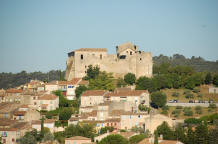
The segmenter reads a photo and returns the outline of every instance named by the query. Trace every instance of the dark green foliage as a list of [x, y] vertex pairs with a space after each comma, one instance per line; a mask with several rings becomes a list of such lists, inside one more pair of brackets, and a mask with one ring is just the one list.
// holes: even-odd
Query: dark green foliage
[[163, 92], [157, 91], [158, 92], [153, 92], [151, 95], [151, 99], [153, 106], [157, 107], [161, 107], [165, 106], [167, 99], [166, 101], [166, 96]]
[[58, 96], [59, 96], [59, 107], [72, 107], [72, 101], [65, 98], [61, 91], [59, 90], [55, 91], [54, 90], [54, 94]]
[[207, 73], [206, 77], [205, 78], [205, 84], [211, 84], [212, 80], [212, 78], [211, 73]]
[[123, 80], [125, 79], [119, 78], [118, 78], [117, 82], [117, 86], [118, 88], [123, 87], [124, 87], [128, 84]]
[[150, 112], [150, 108], [142, 104], [141, 103], [138, 107], [140, 111], [145, 111]]
[[167, 122], [164, 121], [161, 125], [157, 127], [157, 131], [158, 135], [163, 135], [163, 139], [166, 140], [173, 140], [174, 139], [174, 135], [173, 132], [169, 126]]
[[100, 144], [128, 144], [128, 140], [121, 136], [122, 135], [115, 134], [117, 135], [110, 135], [102, 139], [99, 143]]
[[202, 107], [200, 106], [196, 106], [195, 109], [196, 113], [198, 114], [202, 114]]
[[124, 77], [124, 80], [127, 84], [132, 85], [135, 83], [136, 79], [136, 78], [135, 74], [131, 73], [127, 73]]
[[89, 82], [89, 89], [94, 90], [106, 90], [113, 91], [115, 88], [115, 86], [113, 82], [113, 77], [111, 73], [101, 72], [100, 73], [95, 79], [90, 79]]
[[72, 108], [70, 106], [69, 108], [65, 108], [61, 109], [61, 110], [59, 114], [59, 120], [69, 120], [69, 119], [71, 116], [73, 112]]
[[138, 135], [137, 135], [130, 137], [129, 142], [131, 144], [136, 144], [143, 140], [144, 138], [148, 138], [148, 135], [144, 134], [140, 134]]
[[192, 111], [191, 107], [185, 107], [184, 110], [184, 115], [187, 116], [192, 116], [193, 115], [193, 111]]
[[68, 137], [77, 136], [82, 136], [90, 138], [92, 138], [94, 135], [93, 130], [94, 132], [94, 127], [93, 125], [83, 124], [85, 125], [81, 125], [77, 124], [79, 125], [71, 125], [66, 128], [64, 132], [64, 136], [70, 138]]
[[45, 133], [44, 126], [44, 117], [42, 117], [41, 122], [41, 126], [40, 137], [43, 138]]
[[213, 84], [218, 87], [218, 74], [215, 74], [213, 80]]
[[154, 133], [155, 137], [154, 140], [154, 144], [158, 144], [158, 132], [156, 130]]
[[218, 120], [217, 120], [214, 122], [215, 128], [211, 129], [209, 132], [209, 144], [217, 144], [218, 142]]
[[185, 96], [185, 98], [190, 99], [190, 98], [194, 98], [194, 95], [191, 93], [187, 93]]
[[76, 88], [75, 92], [76, 94], [76, 98], [79, 99], [82, 93], [88, 89], [86, 86], [82, 85], [80, 85], [80, 86]]
[[156, 91], [155, 90], [154, 84], [152, 80], [153, 79], [148, 78], [144, 76], [143, 77], [139, 77], [139, 78], [136, 82], [136, 90], [148, 90], [150, 92]]
[[181, 124], [177, 125], [174, 131], [174, 134], [175, 138], [173, 138], [182, 142], [184, 142], [186, 138], [185, 131]]
[[208, 108], [211, 109], [215, 109], [217, 107], [216, 104], [212, 103], [210, 104], [209, 104]]
[[[158, 66], [163, 63], [169, 63], [171, 67], [172, 66], [181, 65], [191, 66], [193, 67], [195, 71], [200, 72], [206, 71], [213, 72], [217, 72], [218, 70], [218, 66], [217, 62], [209, 61], [204, 60], [202, 57], [194, 57], [194, 56], [190, 59], [186, 58], [182, 55], [178, 54], [174, 54], [172, 57], [164, 56], [165, 55], [154, 56], [153, 59], [154, 65], [158, 65]], [[154, 72], [155, 74], [155, 71]]]
[[[60, 75], [60, 71], [58, 70], [52, 70], [47, 73], [37, 72], [27, 73], [26, 71], [22, 71], [19, 73], [0, 73], [0, 90], [1, 88], [6, 89], [16, 87], [27, 83], [31, 80], [35, 79], [43, 81], [50, 81], [48, 82], [55, 80], [59, 80]], [[66, 71], [62, 71], [63, 76], [65, 72]]]
[[100, 73], [100, 68], [98, 66], [94, 66], [94, 67], [91, 65], [89, 65], [87, 71], [87, 78], [85, 78], [89, 80], [90, 79], [95, 79]]
[[107, 132], [107, 131], [112, 132], [114, 129], [114, 127], [104, 127], [100, 129], [100, 134], [108, 133]]
[[195, 83], [193, 78], [191, 77], [187, 77], [184, 82], [184, 87], [188, 89], [193, 89], [195, 87]]
[[196, 141], [195, 134], [191, 127], [188, 127], [188, 129], [187, 136], [185, 137], [187, 137], [185, 141], [185, 144], [196, 144]]
[[26, 133], [20, 140], [20, 144], [37, 144], [36, 138], [32, 135], [30, 134], [32, 133]]
[[187, 118], [189, 119], [185, 119], [184, 122], [184, 123], [189, 124], [199, 124], [203, 121], [201, 119], [191, 118]]
[[208, 133], [208, 129], [206, 124], [200, 124], [200, 125], [196, 127], [195, 133], [196, 143], [199, 144], [207, 144], [208, 142], [209, 137], [207, 136], [209, 136]]
[[133, 132], [140, 133], [145, 133], [145, 130], [141, 127], [135, 126], [131, 128], [132, 133]]
[[64, 144], [65, 141], [65, 137], [64, 132], [57, 132], [55, 133], [54, 134], [54, 139], [58, 141], [59, 143]]

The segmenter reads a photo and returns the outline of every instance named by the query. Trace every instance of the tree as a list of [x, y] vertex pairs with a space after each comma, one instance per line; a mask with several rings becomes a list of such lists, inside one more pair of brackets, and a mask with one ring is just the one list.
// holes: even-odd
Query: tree
[[69, 120], [73, 112], [71, 107], [67, 108], [63, 108], [59, 114], [59, 120]]
[[118, 78], [117, 82], [117, 86], [118, 88], [123, 87], [124, 87], [128, 84], [123, 80], [125, 79], [119, 78]]
[[111, 73], [102, 72], [94, 79], [90, 79], [89, 82], [89, 89], [94, 90], [107, 90], [112, 91], [116, 88], [115, 87], [113, 80], [113, 77]]
[[43, 138], [45, 133], [44, 130], [44, 117], [42, 117], [41, 122], [41, 129], [40, 134], [41, 138]]
[[192, 131], [192, 127], [188, 127], [188, 131], [186, 137], [185, 144], [196, 144], [196, 139], [195, 141], [196, 137], [195, 139], [195, 134], [193, 130]]
[[154, 139], [154, 144], [158, 144], [158, 132], [156, 130], [154, 133], [155, 138]]
[[187, 116], [192, 116], [193, 115], [193, 111], [192, 111], [191, 107], [185, 107], [184, 110], [184, 115]]
[[211, 73], [207, 73], [206, 77], [205, 78], [205, 84], [210, 84], [212, 80], [212, 78]]
[[196, 127], [195, 135], [196, 139], [196, 143], [199, 144], [208, 144], [208, 137], [209, 139], [208, 135], [209, 137], [208, 133], [208, 129], [206, 124], [202, 124], [202, 122], [200, 125]]
[[152, 105], [155, 107], [162, 107], [166, 104], [167, 100], [166, 96], [163, 92], [157, 91], [158, 92], [153, 92], [151, 95], [151, 96]]
[[76, 88], [75, 92], [76, 94], [76, 98], [79, 99], [82, 93], [88, 89], [86, 86], [82, 85], [80, 85], [80, 86]]
[[107, 126], [100, 129], [100, 134], [103, 134], [109, 132], [107, 131], [112, 132], [114, 129], [114, 127], [109, 127]]
[[177, 92], [173, 92], [172, 96], [174, 97], [178, 97], [179, 95], [179, 93]]
[[144, 138], [148, 138], [148, 135], [146, 134], [140, 134], [138, 135], [137, 135], [130, 137], [129, 142], [131, 144], [136, 144], [143, 140]]
[[127, 84], [132, 85], [135, 83], [136, 79], [136, 78], [135, 74], [131, 73], [127, 73], [124, 77], [124, 80]]
[[213, 80], [213, 84], [216, 86], [218, 86], [218, 74], [215, 74]]
[[184, 82], [184, 84], [185, 88], [189, 89], [193, 89], [195, 87], [195, 83], [193, 78], [190, 76], [191, 77], [187, 77]]
[[98, 66], [94, 66], [94, 67], [91, 65], [89, 65], [87, 71], [87, 75], [86, 79], [88, 80], [91, 79], [95, 79], [100, 73], [100, 68]]
[[32, 135], [30, 134], [32, 133], [26, 133], [20, 140], [20, 144], [37, 144], [37, 142], [34, 136]]
[[54, 137], [52, 133], [50, 132], [46, 132], [43, 139], [44, 142], [51, 141], [55, 140], [54, 139]]
[[111, 134], [113, 135], [110, 135], [102, 139], [99, 143], [100, 144], [128, 144], [128, 140], [121, 136], [122, 135], [115, 134]]
[[147, 111], [149, 113], [150, 112], [150, 108], [142, 104], [138, 104], [140, 105], [138, 107], [140, 111]]
[[202, 114], [202, 107], [200, 106], [196, 106], [195, 109], [196, 113], [198, 114]]
[[158, 135], [163, 135], [163, 139], [166, 140], [173, 140], [174, 138], [173, 132], [169, 126], [167, 122], [164, 121], [161, 125], [158, 126], [156, 130], [157, 130]]
[[154, 84], [152, 80], [151, 79], [144, 76], [140, 77], [139, 78], [136, 82], [136, 90], [149, 90], [147, 91], [152, 92], [156, 90], [154, 87]]

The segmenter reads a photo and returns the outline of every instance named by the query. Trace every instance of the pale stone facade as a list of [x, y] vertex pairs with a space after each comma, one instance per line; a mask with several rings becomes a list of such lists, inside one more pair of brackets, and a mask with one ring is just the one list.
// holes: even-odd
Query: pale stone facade
[[88, 138], [80, 136], [76, 136], [69, 138], [65, 138], [65, 144], [86, 144], [90, 143], [91, 144], [91, 138]]
[[87, 72], [88, 66], [91, 65], [95, 66], [95, 65], [99, 66], [101, 71], [112, 72], [115, 77], [122, 77], [126, 74], [129, 73], [133, 73], [135, 74], [137, 78], [141, 76], [145, 76], [150, 77], [152, 76], [152, 68], [153, 64], [152, 59], [152, 53], [148, 52], [139, 51], [137, 46], [132, 44], [133, 43], [128, 42], [123, 44], [116, 47], [116, 54], [111, 55], [107, 53], [107, 49], [103, 48], [81, 48], [76, 50], [69, 53], [68, 54], [68, 58], [66, 63], [67, 65], [65, 77], [66, 80], [71, 80], [74, 78], [81, 78], [85, 76]]

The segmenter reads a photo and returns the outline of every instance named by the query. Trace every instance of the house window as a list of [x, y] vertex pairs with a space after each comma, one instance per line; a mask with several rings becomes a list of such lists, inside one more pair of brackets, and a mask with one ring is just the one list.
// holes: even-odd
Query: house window
[[100, 54], [100, 59], [102, 59], [102, 54]]
[[134, 49], [136, 50], [136, 45], [134, 45]]
[[35, 97], [33, 97], [33, 100], [35, 100]]
[[142, 58], [139, 59], [142, 60]]
[[34, 102], [34, 106], [35, 105], [38, 103]]
[[138, 118], [140, 118], [140, 115], [138, 115]]
[[81, 60], [83, 60], [83, 54], [81, 54]]
[[5, 113], [5, 118], [8, 118], [8, 113]]
[[7, 132], [3, 132], [2, 135], [3, 137], [7, 137]]
[[14, 140], [16, 139], [12, 138], [12, 142], [16, 141]]
[[130, 55], [132, 55], [132, 51], [131, 50]]

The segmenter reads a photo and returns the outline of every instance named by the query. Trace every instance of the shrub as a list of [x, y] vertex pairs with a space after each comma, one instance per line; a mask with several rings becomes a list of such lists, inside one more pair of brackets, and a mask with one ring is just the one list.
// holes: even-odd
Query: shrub
[[202, 107], [200, 106], [196, 106], [195, 109], [196, 113], [198, 114], [202, 114]]
[[136, 79], [136, 78], [135, 74], [131, 73], [127, 73], [124, 77], [124, 80], [127, 84], [132, 85], [135, 83]]
[[216, 104], [212, 103], [213, 104], [209, 104], [208, 108], [211, 109], [215, 109], [217, 107]]
[[191, 107], [185, 107], [184, 110], [184, 115], [187, 116], [192, 116], [193, 115], [193, 111], [192, 111]]
[[180, 115], [181, 111], [181, 109], [174, 109], [176, 110], [172, 111], [172, 114], [176, 117], [178, 117]]
[[194, 95], [190, 93], [187, 93], [185, 96], [185, 98], [190, 99], [190, 98], [194, 98]]
[[198, 93], [197, 97], [202, 98], [203, 96], [203, 94], [202, 93]]
[[185, 95], [191, 93], [191, 91], [189, 90], [185, 90], [183, 94]]
[[194, 88], [193, 92], [195, 93], [199, 93], [200, 91], [200, 89], [198, 88]]
[[174, 97], [178, 97], [179, 95], [179, 93], [177, 92], [173, 92], [172, 96]]

